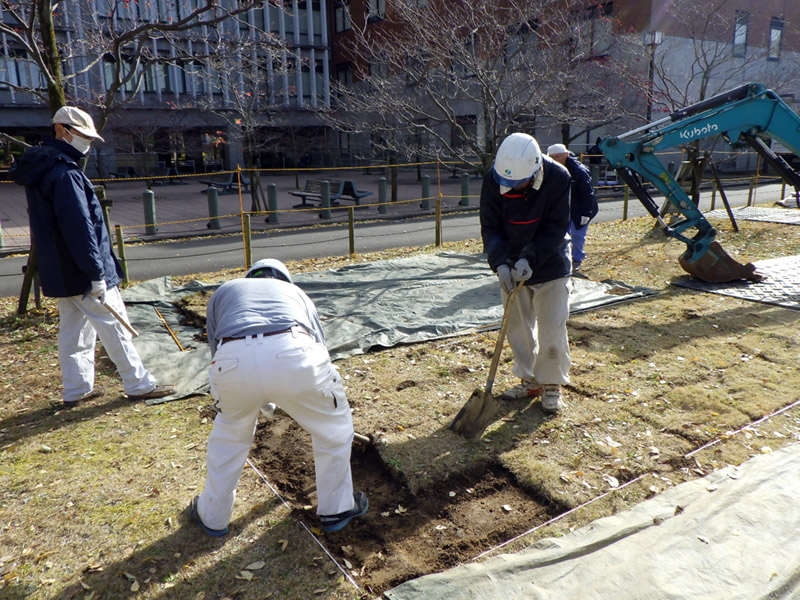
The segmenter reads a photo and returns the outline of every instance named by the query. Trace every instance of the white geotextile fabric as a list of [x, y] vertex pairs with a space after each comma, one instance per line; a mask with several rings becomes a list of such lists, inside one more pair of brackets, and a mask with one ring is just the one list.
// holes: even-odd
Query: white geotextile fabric
[[800, 525], [800, 445], [795, 443], [775, 452], [754, 457], [738, 467], [728, 467], [699, 480], [682, 484], [615, 516], [601, 519], [564, 537], [543, 539], [528, 549], [512, 555], [503, 555], [407, 582], [385, 593], [390, 600], [590, 600], [756, 600], [800, 598], [800, 552], [797, 545]]
[[[464, 334], [480, 329], [498, 329], [503, 314], [497, 277], [489, 269], [483, 255], [438, 254], [360, 264], [323, 272], [293, 275], [293, 280], [314, 301], [323, 324], [328, 348], [333, 360], [364, 353], [370, 350]], [[207, 368], [210, 361], [210, 353], [207, 343], [193, 339], [202, 330], [180, 324], [180, 314], [171, 305], [183, 296], [203, 290], [213, 291], [216, 286], [195, 282], [179, 288], [172, 287], [170, 278], [160, 278], [126, 289], [123, 295], [132, 323], [141, 335], [134, 342], [145, 364], [161, 383], [171, 383], [177, 386], [177, 393], [167, 400], [208, 392]], [[655, 293], [645, 288], [636, 288], [613, 282], [600, 282], [574, 278], [570, 309], [572, 313]], [[173, 339], [157, 312], [157, 307], [179, 341]]]

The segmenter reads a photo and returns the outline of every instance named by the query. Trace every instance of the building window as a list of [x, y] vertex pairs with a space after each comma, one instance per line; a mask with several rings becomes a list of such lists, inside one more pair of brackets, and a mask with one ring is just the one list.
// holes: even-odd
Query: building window
[[367, 22], [371, 23], [385, 19], [386, 13], [386, 0], [368, 0], [368, 11]]
[[348, 62], [343, 64], [337, 65], [336, 70], [336, 78], [339, 84], [346, 87], [352, 85], [353, 81], [353, 64]]
[[[613, 2], [607, 2], [592, 5], [579, 11], [574, 14], [576, 28], [573, 35], [573, 50], [576, 56], [586, 60], [607, 56], [611, 49], [613, 35], [612, 26]], [[537, 24], [533, 22], [533, 31]], [[525, 34], [522, 30], [519, 34]]]
[[349, 1], [344, 1], [337, 2], [334, 10], [335, 32], [338, 33], [348, 30], [352, 28], [350, 13], [350, 8]]
[[770, 25], [770, 30], [769, 45], [767, 59], [772, 61], [776, 61], [780, 60], [780, 56], [784, 24], [783, 18], [777, 17], [772, 17]]
[[733, 49], [732, 55], [735, 57], [745, 57], [747, 48], [747, 42], [750, 20], [750, 13], [746, 11], [736, 10], [735, 19]]

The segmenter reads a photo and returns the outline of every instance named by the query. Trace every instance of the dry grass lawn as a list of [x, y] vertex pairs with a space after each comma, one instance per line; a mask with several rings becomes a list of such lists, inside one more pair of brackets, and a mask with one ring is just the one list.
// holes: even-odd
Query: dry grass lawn
[[[684, 246], [652, 230], [650, 218], [591, 226], [583, 272], [594, 280], [612, 279], [657, 290], [655, 296], [571, 316], [569, 324], [573, 366], [566, 394], [569, 409], [555, 418], [544, 417], [536, 401], [507, 405], [479, 443], [467, 442], [447, 430], [447, 425], [475, 388], [484, 386], [496, 332], [389, 349], [341, 361], [357, 430], [374, 436], [381, 461], [413, 498], [440, 494], [443, 507], [469, 495], [456, 482], [478, 481], [487, 470], [507, 472], [509, 481], [549, 510], [540, 520], [576, 507], [582, 508], [504, 549], [511, 550], [548, 535], [557, 535], [716, 469], [800, 440], [800, 410], [794, 408], [761, 420], [800, 399], [798, 311], [677, 288], [668, 281], [683, 274], [676, 260]], [[303, 527], [290, 506], [280, 503], [251, 468], [244, 472], [234, 515], [235, 536], [212, 541], [186, 525], [182, 511], [204, 482], [204, 447], [213, 416], [206, 396], [149, 407], [126, 401], [111, 364], [100, 356], [97, 381], [108, 389], [105, 397], [70, 412], [60, 408], [56, 305], [48, 299], [41, 309], [17, 318], [13, 297], [0, 302], [0, 598], [33, 600], [122, 598], [186, 600], [327, 599], [372, 598], [406, 571], [385, 574], [373, 555], [345, 569], [361, 589], [354, 587]], [[741, 262], [800, 254], [800, 227], [741, 221], [739, 234], [720, 221], [720, 242]], [[294, 271], [308, 271], [435, 250], [427, 248], [289, 265]], [[327, 544], [339, 562], [356, 551], [360, 539], [343, 534]], [[496, 392], [516, 383], [510, 373], [510, 350], [506, 347], [495, 384]], [[391, 528], [398, 516], [375, 506], [370, 526]], [[479, 242], [447, 244], [445, 250], [468, 253], [480, 252]], [[466, 557], [491, 546], [482, 538], [464, 549]], [[241, 272], [201, 275], [208, 282], [239, 276]], [[416, 573], [437, 567], [421, 565]]]

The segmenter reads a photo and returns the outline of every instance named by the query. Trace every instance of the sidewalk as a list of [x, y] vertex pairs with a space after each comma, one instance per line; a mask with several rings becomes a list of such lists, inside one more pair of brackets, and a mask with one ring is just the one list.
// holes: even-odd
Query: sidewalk
[[[251, 231], [261, 231], [281, 228], [306, 227], [329, 223], [348, 223], [348, 206], [354, 206], [354, 219], [359, 220], [396, 219], [435, 214], [435, 198], [441, 197], [442, 213], [478, 209], [481, 180], [474, 177], [469, 178], [468, 206], [462, 205], [462, 180], [444, 169], [438, 174], [433, 168], [422, 173], [430, 177], [429, 209], [422, 208], [422, 182], [417, 180], [417, 171], [401, 171], [398, 176], [397, 201], [391, 202], [391, 182], [385, 174], [386, 170], [360, 168], [298, 172], [262, 172], [261, 181], [266, 203], [267, 185], [273, 183], [277, 186], [277, 224], [273, 215], [251, 215]], [[105, 186], [107, 199], [113, 202], [108, 212], [112, 232], [117, 225], [121, 226], [126, 241], [149, 241], [240, 232], [242, 226], [241, 211], [250, 212], [252, 199], [249, 190], [240, 194], [218, 191], [219, 229], [211, 229], [206, 185], [198, 181], [210, 178], [207, 174], [160, 180], [161, 185], [154, 185], [156, 234], [147, 235], [143, 195], [147, 190], [147, 180], [125, 180], [97, 182]], [[29, 251], [30, 243], [27, 210], [24, 188], [10, 182], [0, 182], [0, 226], [2, 233], [1, 256]], [[329, 220], [321, 218], [320, 204], [311, 202], [302, 207], [300, 198], [289, 194], [289, 190], [303, 189], [306, 179], [353, 179], [358, 190], [373, 192], [361, 200], [361, 207], [348, 200], [339, 201], [340, 206], [332, 208]], [[387, 178], [387, 203], [384, 214], [379, 211], [379, 180], [382, 176]]]

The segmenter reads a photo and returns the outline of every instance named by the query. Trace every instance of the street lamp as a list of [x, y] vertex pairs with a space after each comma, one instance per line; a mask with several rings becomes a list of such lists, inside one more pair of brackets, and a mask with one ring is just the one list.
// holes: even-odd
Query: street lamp
[[644, 35], [644, 43], [649, 52], [649, 61], [647, 91], [646, 120], [647, 124], [652, 121], [652, 112], [654, 83], [655, 55], [657, 46], [662, 43], [663, 35], [662, 31], [647, 31]]

